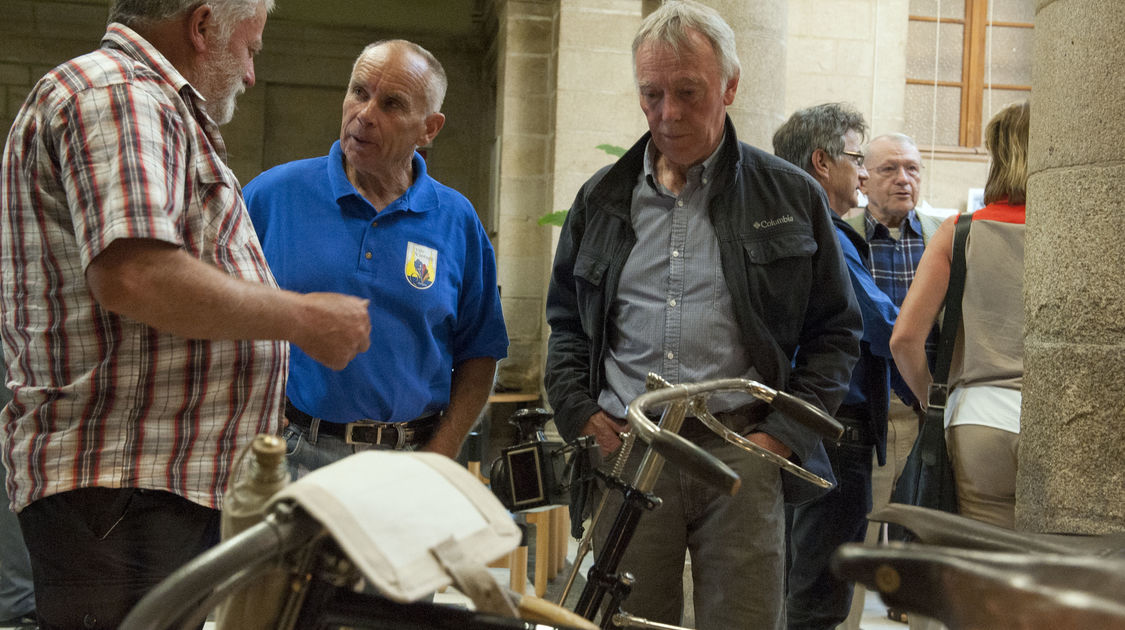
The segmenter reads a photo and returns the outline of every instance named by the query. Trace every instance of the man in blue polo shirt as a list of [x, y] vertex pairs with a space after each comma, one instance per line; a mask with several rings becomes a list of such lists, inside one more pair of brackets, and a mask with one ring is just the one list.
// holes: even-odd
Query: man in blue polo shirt
[[506, 356], [507, 337], [500, 306], [493, 249], [469, 200], [428, 176], [425, 163], [415, 149], [432, 141], [445, 123], [440, 110], [447, 83], [441, 64], [425, 49], [405, 40], [369, 44], [356, 60], [344, 101], [340, 138], [325, 157], [296, 161], [270, 169], [246, 185], [245, 197], [257, 233], [278, 283], [285, 288], [348, 293], [368, 299], [372, 325], [371, 347], [339, 372], [323, 367], [294, 347], [291, 354], [286, 409], [290, 469], [295, 477], [367, 447], [414, 448], [455, 456], [491, 392], [496, 361]]

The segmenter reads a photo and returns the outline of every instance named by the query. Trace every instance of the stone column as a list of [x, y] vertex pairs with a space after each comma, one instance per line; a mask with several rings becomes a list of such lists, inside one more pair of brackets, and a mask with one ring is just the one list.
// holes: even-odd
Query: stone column
[[701, 0], [706, 4], [716, 9], [734, 30], [741, 67], [741, 77], [736, 99], [728, 111], [741, 140], [772, 153], [772, 135], [785, 119], [786, 67], [788, 0]]
[[1125, 92], [1125, 4], [1119, 0], [1038, 0], [1035, 24], [1035, 60], [1033, 80], [1025, 283], [1026, 328], [1024, 400], [1017, 494], [1017, 527], [1026, 530], [1093, 534], [1125, 530], [1125, 316], [1125, 259], [1121, 242], [1125, 229], [1125, 142], [1125, 114], [1119, 101]]
[[528, 271], [542, 268], [544, 253], [550, 248], [550, 231], [536, 224], [537, 219], [551, 207], [548, 186], [550, 180], [551, 108], [553, 50], [557, 2], [550, 0], [498, 0], [495, 4], [498, 33], [493, 51], [496, 57], [496, 121], [497, 137], [493, 155], [496, 214], [498, 233], [496, 241], [498, 273], [510, 343], [508, 359], [501, 364], [499, 379], [502, 386], [527, 391], [537, 390], [541, 379], [543, 329], [541, 325], [546, 284], [540, 274]]

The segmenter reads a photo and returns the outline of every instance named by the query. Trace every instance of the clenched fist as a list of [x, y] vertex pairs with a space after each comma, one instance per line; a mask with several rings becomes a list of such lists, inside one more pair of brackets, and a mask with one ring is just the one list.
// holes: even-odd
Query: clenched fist
[[336, 293], [311, 293], [301, 296], [303, 314], [299, 328], [291, 341], [312, 358], [335, 370], [343, 369], [358, 354], [367, 350], [370, 345], [371, 322], [368, 311], [368, 300]]

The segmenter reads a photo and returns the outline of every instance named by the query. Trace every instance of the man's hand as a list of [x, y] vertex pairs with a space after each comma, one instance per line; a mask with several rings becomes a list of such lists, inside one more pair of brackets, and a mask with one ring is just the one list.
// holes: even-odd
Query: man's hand
[[581, 435], [590, 435], [594, 436], [600, 448], [602, 455], [606, 457], [618, 449], [622, 443], [620, 434], [628, 430], [627, 423], [614, 418], [603, 411], [599, 411], [591, 416], [580, 431]]
[[746, 438], [753, 443], [787, 459], [792, 455], [792, 449], [772, 436], [762, 432], [755, 432], [747, 435]]
[[335, 370], [341, 370], [358, 354], [369, 349], [371, 325], [368, 309], [368, 301], [351, 296], [333, 293], [309, 293], [301, 296], [306, 315], [303, 319], [303, 331], [294, 334], [292, 341], [313, 359]]

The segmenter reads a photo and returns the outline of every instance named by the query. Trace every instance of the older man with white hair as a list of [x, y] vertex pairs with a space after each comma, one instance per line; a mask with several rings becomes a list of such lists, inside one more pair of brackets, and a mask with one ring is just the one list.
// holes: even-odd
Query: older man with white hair
[[289, 341], [330, 366], [342, 367], [367, 346], [370, 325], [364, 300], [338, 295], [278, 291], [253, 232], [236, 179], [225, 163], [225, 149], [217, 125], [231, 119], [236, 94], [254, 83], [254, 63], [272, 0], [117, 0], [100, 48], [55, 67], [38, 82], [17, 115], [4, 149], [0, 180], [0, 327], [13, 399], [0, 413], [0, 444], [10, 497], [31, 556], [38, 615], [43, 628], [113, 628], [150, 587], [218, 540], [221, 500], [237, 452], [257, 434], [279, 432]]
[[[830, 220], [824, 191], [811, 177], [787, 162], [738, 141], [726, 108], [733, 102], [740, 76], [733, 31], [714, 10], [695, 2], [667, 2], [645, 19], [633, 43], [636, 82], [650, 130], [617, 162], [594, 175], [577, 194], [559, 240], [546, 308], [551, 329], [545, 384], [560, 432], [567, 438], [593, 434], [607, 454], [619, 446], [626, 404], [644, 391], [645, 374], [654, 371], [673, 383], [732, 377], [755, 378], [833, 413], [843, 398], [859, 347], [860, 315]], [[630, 612], [663, 623], [680, 623], [683, 600], [682, 577], [685, 549], [691, 553], [696, 628], [784, 628], [784, 502], [812, 498], [818, 489], [781, 473], [774, 465], [725, 442], [694, 418], [687, 418], [680, 433], [728, 464], [743, 478], [736, 496], [727, 496], [668, 466], [653, 489], [664, 505], [642, 519], [620, 567], [638, 578], [625, 605]], [[831, 477], [824, 448], [815, 433], [739, 396], [714, 396], [708, 403], [721, 421], [760, 446]], [[605, 544], [611, 519], [601, 519], [594, 544]], [[641, 449], [636, 450], [628, 468], [637, 469]], [[622, 499], [614, 492], [608, 514]]]

